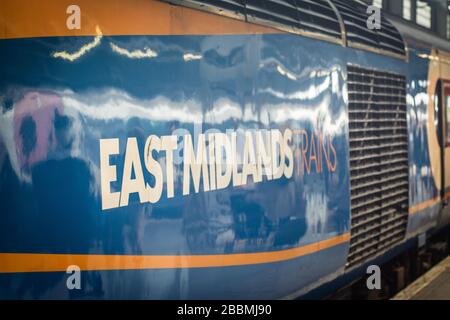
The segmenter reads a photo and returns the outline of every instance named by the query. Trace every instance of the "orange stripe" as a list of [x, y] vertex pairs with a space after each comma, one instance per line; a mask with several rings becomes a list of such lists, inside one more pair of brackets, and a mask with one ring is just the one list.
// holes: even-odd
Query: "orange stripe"
[[283, 261], [293, 259], [341, 244], [349, 241], [350, 237], [350, 232], [336, 237], [315, 243], [296, 248], [286, 250], [270, 252], [235, 254], [211, 255], [181, 255], [169, 256], [165, 255], [153, 256], [111, 255], [84, 255], [62, 254], [39, 254], [17, 253], [0, 253], [0, 273], [43, 272], [51, 272], [66, 271], [69, 265], [77, 265], [82, 270], [114, 270], [147, 269], [189, 268], [221, 267], [260, 264]]
[[444, 195], [444, 199], [447, 200], [450, 198], [450, 192], [448, 192]]
[[[242, 22], [237, 20], [200, 11], [171, 5], [153, 0], [44, 0], [0, 0], [0, 39], [63, 36], [97, 36], [96, 28], [99, 27], [103, 35], [175, 35], [246, 34], [283, 33], [275, 29]], [[68, 6], [74, 4], [79, 5], [81, 12], [81, 30], [69, 30], [66, 25], [66, 21], [69, 16], [66, 12]]]
[[409, 214], [414, 214], [420, 211], [436, 204], [440, 201], [440, 197], [436, 197], [431, 199], [430, 199], [419, 204], [411, 207], [409, 209]]

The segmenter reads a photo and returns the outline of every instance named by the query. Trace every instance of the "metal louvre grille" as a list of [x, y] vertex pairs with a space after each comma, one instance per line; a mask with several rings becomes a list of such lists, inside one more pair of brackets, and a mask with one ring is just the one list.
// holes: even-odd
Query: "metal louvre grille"
[[242, 20], [246, 20], [245, 13], [245, 0], [162, 0], [164, 1], [176, 4], [184, 5], [190, 7], [201, 10], [213, 12], [218, 14], [235, 18]]
[[367, 6], [354, 1], [342, 0], [331, 0], [338, 9], [344, 21], [348, 45], [352, 47], [366, 46], [394, 54], [396, 55], [405, 56], [405, 45], [402, 37], [395, 27], [386, 19], [381, 14], [381, 29], [378, 30], [374, 29], [372, 30], [367, 27], [368, 14], [366, 12]]
[[348, 73], [350, 164], [351, 207], [351, 240], [347, 266], [350, 267], [364, 262], [376, 256], [403, 239], [407, 228], [409, 192], [408, 185], [408, 150], [405, 77], [397, 74], [361, 68], [350, 64], [347, 69]]
[[340, 42], [342, 38], [342, 32], [339, 20], [336, 13], [330, 4], [328, 0], [162, 0], [170, 3], [177, 4], [232, 17], [253, 23], [268, 26], [289, 32], [307, 35], [313, 35], [324, 38], [331, 41]]
[[304, 31], [333, 37], [337, 39], [341, 39], [341, 32], [338, 18], [329, 3], [325, 0], [267, 0], [263, 1], [259, 0], [246, 0], [246, 15], [249, 22], [275, 23], [274, 27], [283, 26], [288, 26], [293, 32]]
[[351, 47], [370, 51], [402, 59], [406, 58], [406, 52], [404, 41], [400, 33], [388, 20], [381, 16], [381, 30], [370, 30], [367, 26], [368, 15], [366, 11], [367, 5], [360, 1], [340, 0], [159, 0], [161, 1], [207, 11], [245, 21], [270, 27], [288, 32], [325, 40]]

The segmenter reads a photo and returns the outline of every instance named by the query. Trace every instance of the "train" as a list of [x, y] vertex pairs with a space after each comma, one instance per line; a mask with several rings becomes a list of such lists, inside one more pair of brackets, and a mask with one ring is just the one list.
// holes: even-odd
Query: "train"
[[347, 282], [365, 274], [368, 266], [378, 264], [413, 247], [420, 246], [450, 223], [450, 43], [420, 28], [380, 12], [378, 25], [369, 25], [370, 6], [358, 0], [131, 0], [127, 1], [87, 0], [4, 0], [0, 7], [0, 299], [294, 299]]

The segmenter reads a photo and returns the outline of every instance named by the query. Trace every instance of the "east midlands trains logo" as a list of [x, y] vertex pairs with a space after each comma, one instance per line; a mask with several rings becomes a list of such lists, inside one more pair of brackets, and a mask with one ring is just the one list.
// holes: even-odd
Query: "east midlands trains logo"
[[[332, 136], [305, 130], [293, 130], [288, 128], [283, 131], [278, 129], [268, 130], [229, 130], [225, 133], [219, 132], [194, 135], [195, 141], [191, 134], [158, 136], [150, 135], [146, 138], [142, 159], [137, 139], [129, 136], [125, 142], [117, 138], [107, 139], [100, 139], [100, 156], [101, 198], [103, 210], [128, 206], [130, 195], [134, 193], [138, 194], [140, 203], [157, 203], [162, 197], [173, 198], [176, 190], [186, 196], [191, 193], [208, 192], [227, 188], [231, 185], [235, 187], [243, 186], [249, 183], [257, 184], [266, 181], [272, 181], [284, 178], [290, 179], [295, 175], [309, 174], [313, 172], [320, 173], [326, 170], [334, 172], [338, 163]], [[126, 143], [122, 172], [118, 172], [118, 166], [110, 161], [111, 156], [119, 156], [120, 143]], [[111, 183], [117, 182], [118, 174], [122, 176], [120, 191], [112, 192]], [[151, 183], [144, 178], [146, 170], [153, 178]], [[182, 188], [174, 188], [178, 178], [181, 182]], [[176, 157], [181, 154], [181, 158]]]

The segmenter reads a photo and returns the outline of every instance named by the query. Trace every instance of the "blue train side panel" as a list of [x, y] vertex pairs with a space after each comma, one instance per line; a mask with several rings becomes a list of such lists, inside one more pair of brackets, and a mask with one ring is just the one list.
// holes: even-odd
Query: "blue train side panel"
[[[343, 272], [348, 246], [349, 220], [348, 136], [345, 96], [345, 48], [292, 35], [266, 35], [203, 36], [103, 36], [93, 49], [71, 62], [69, 54], [97, 40], [87, 37], [1, 40], [2, 75], [0, 86], [2, 100], [1, 127], [1, 232], [0, 251], [4, 254], [96, 255], [145, 256], [200, 256], [263, 253], [276, 254], [298, 248], [305, 250], [270, 263], [236, 262], [230, 266], [193, 266], [139, 270], [94, 270], [82, 272], [83, 285], [80, 291], [67, 291], [65, 269], [54, 272], [36, 272], [10, 269], [0, 275], [1, 298], [280, 298]], [[292, 129], [293, 174], [291, 178], [266, 179], [256, 184], [249, 175], [246, 185], [233, 186], [233, 179], [225, 189], [206, 192], [203, 179], [197, 193], [191, 176], [189, 195], [183, 195], [184, 155], [174, 152], [174, 197], [168, 198], [167, 183], [157, 203], [142, 203], [138, 191], [130, 194], [128, 204], [114, 209], [102, 210], [100, 140], [118, 139], [119, 152], [108, 159], [115, 167], [117, 179], [110, 184], [112, 192], [123, 192], [123, 179], [135, 179], [135, 166], [130, 177], [123, 174], [127, 155], [127, 138], [136, 138], [140, 158], [144, 159], [145, 142], [149, 136], [176, 136], [179, 149], [183, 149], [185, 136], [190, 135], [194, 141], [202, 134], [237, 132], [237, 159], [242, 159], [245, 132]], [[141, 161], [145, 180], [150, 186], [157, 182]], [[161, 153], [154, 156], [165, 173], [166, 157]], [[138, 55], [149, 47], [155, 54]], [[323, 241], [332, 241], [330, 245], [322, 246]]]
[[[407, 96], [409, 133], [409, 146], [410, 170], [409, 174], [410, 186], [410, 212], [407, 237], [413, 237], [425, 232], [432, 228], [436, 225], [440, 211], [440, 201], [432, 201], [440, 196], [439, 191], [436, 186], [433, 169], [431, 163], [430, 147], [429, 136], [427, 131], [428, 119], [434, 115], [428, 113], [428, 104], [430, 98], [428, 94], [430, 62], [428, 58], [431, 53], [430, 50], [420, 49], [411, 46], [409, 52], [409, 60], [410, 66], [408, 70]], [[430, 204], [425, 206], [421, 205], [430, 202]]]
[[[303, 294], [345, 274], [350, 237], [350, 199], [347, 64], [390, 71], [407, 76], [410, 183], [410, 207], [418, 207], [438, 195], [431, 170], [427, 132], [427, 82], [429, 61], [419, 56], [428, 52], [412, 48], [408, 62], [291, 34], [262, 33], [223, 35], [164, 35], [25, 38], [0, 40], [0, 299], [270, 299]], [[435, 223], [439, 208], [436, 204], [410, 216], [407, 239], [429, 230]], [[68, 290], [66, 267], [79, 264], [81, 271], [81, 290]], [[269, 162], [261, 164], [260, 137], [266, 138]], [[285, 168], [275, 175], [275, 166]]]

